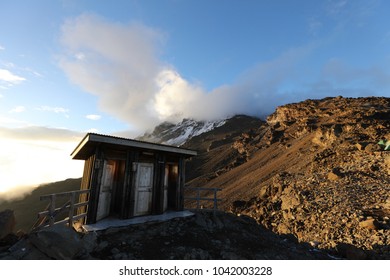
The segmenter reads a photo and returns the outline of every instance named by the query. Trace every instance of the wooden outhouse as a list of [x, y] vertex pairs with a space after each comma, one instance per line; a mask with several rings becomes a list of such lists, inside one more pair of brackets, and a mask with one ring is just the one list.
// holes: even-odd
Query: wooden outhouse
[[128, 219], [136, 216], [161, 214], [168, 210], [183, 211], [184, 201], [183, 196], [185, 180], [185, 160], [196, 155], [196, 151], [176, 147], [93, 133], [88, 133], [82, 140], [71, 154], [72, 159], [85, 160], [84, 171], [80, 190], [90, 190], [88, 194], [80, 195], [81, 202], [88, 201], [88, 205], [79, 211], [87, 211], [86, 224], [92, 224], [109, 216], [113, 216], [122, 219]]

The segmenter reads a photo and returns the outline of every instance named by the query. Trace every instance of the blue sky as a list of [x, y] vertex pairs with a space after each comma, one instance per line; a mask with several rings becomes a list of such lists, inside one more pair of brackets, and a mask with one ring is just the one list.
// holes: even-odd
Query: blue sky
[[[0, 150], [0, 177], [7, 179], [0, 183], [0, 193], [17, 185], [26, 185], [81, 176], [83, 163], [70, 160], [69, 153], [87, 131], [133, 137], [165, 120], [177, 121], [185, 117], [201, 119], [218, 119], [240, 113], [261, 116], [271, 113], [276, 106], [309, 98], [320, 98], [328, 96], [390, 96], [390, 32], [390, 1], [372, 0], [276, 1], [229, 0], [83, 1], [70, 0], [56, 1], [0, 1], [0, 142], [5, 149]], [[32, 173], [19, 178], [20, 169], [29, 169]], [[23, 160], [26, 154], [30, 160]], [[61, 171], [56, 164], [64, 167]]]

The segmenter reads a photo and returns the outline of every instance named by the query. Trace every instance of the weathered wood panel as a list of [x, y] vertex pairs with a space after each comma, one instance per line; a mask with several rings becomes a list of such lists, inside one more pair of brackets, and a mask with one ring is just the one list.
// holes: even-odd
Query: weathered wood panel
[[165, 166], [166, 162], [165, 155], [161, 154], [157, 154], [155, 162], [154, 182], [153, 199], [153, 209], [152, 213], [155, 214], [162, 214], [164, 210], [163, 208], [164, 206], [164, 184], [165, 170]]
[[[91, 155], [86, 161], [85, 159], [83, 175], [80, 189], [83, 190], [90, 190], [91, 188], [91, 183], [92, 177], [91, 179], [92, 174], [93, 166], [95, 159], [95, 155]], [[89, 196], [90, 196], [89, 192], [87, 193], [81, 194], [79, 197], [79, 202], [81, 203], [89, 201]], [[88, 212], [88, 205], [83, 206], [85, 207], [79, 207], [76, 212], [80, 215]], [[80, 222], [84, 223], [86, 222], [84, 217], [84, 219]]]
[[135, 183], [135, 174], [134, 165], [139, 159], [139, 151], [127, 151], [127, 157], [125, 171], [125, 182], [123, 190], [123, 194], [124, 198], [122, 202], [122, 218], [127, 219], [134, 216], [135, 193], [134, 187]]
[[97, 146], [95, 150], [93, 165], [91, 169], [90, 196], [87, 215], [87, 223], [90, 224], [95, 223], [96, 221], [97, 210], [99, 193], [100, 191], [100, 185], [103, 168], [102, 152], [101, 151], [99, 146]]
[[184, 208], [184, 196], [185, 176], [185, 158], [181, 156], [179, 159], [178, 164], [178, 179], [177, 192], [176, 211], [182, 211]]
[[136, 177], [135, 188], [135, 199], [134, 216], [145, 215], [151, 213], [152, 205], [153, 188], [154, 178], [154, 163], [137, 163]]
[[97, 209], [96, 219], [97, 221], [109, 216], [111, 207], [112, 193], [114, 185], [114, 178], [116, 165], [116, 161], [112, 160], [104, 160], [103, 168], [103, 172], [101, 182], [98, 202]]

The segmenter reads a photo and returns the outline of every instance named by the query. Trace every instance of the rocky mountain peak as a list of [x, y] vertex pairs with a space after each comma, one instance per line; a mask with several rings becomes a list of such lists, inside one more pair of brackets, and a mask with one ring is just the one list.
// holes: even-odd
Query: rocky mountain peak
[[298, 138], [304, 134], [314, 132], [313, 137], [313, 142], [318, 145], [324, 146], [333, 144], [338, 139], [339, 144], [352, 143], [352, 144], [361, 143], [365, 145], [372, 141], [378, 141], [383, 138], [390, 138], [388, 122], [390, 114], [389, 98], [379, 98], [375, 97], [359, 98], [344, 98], [340, 96], [333, 98], [327, 98], [319, 100], [307, 100], [303, 102], [290, 104], [278, 107], [275, 112], [268, 117], [267, 121], [274, 133], [274, 136], [284, 138], [285, 142], [287, 137]]
[[224, 124], [227, 120], [205, 121], [199, 121], [192, 119], [183, 119], [180, 123], [175, 124], [168, 122], [164, 122], [154, 128], [154, 130], [150, 133], [147, 132], [143, 135], [137, 138], [139, 140], [158, 143], [171, 145], [176, 146], [180, 146], [193, 137], [197, 136], [201, 134], [212, 130]]

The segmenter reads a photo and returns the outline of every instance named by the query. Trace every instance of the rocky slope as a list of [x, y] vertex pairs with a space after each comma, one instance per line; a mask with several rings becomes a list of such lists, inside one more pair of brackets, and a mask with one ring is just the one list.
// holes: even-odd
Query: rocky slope
[[201, 212], [190, 217], [173, 219], [165, 222], [141, 224], [123, 228], [111, 228], [103, 231], [87, 233], [78, 233], [63, 225], [58, 225], [35, 232], [30, 233], [15, 244], [2, 251], [0, 242], [0, 260], [15, 259], [27, 260], [36, 259], [101, 259], [105, 260], [132, 259], [154, 260], [163, 259], [195, 259], [210, 260], [221, 259], [225, 260], [236, 259], [330, 259], [338, 256], [325, 251], [315, 250], [308, 244], [300, 243], [292, 236], [280, 236], [268, 230], [249, 217], [238, 217], [234, 215], [221, 212], [212, 213], [208, 212]]
[[238, 115], [229, 119], [222, 125], [210, 131], [190, 139], [184, 143], [183, 147], [194, 149], [199, 153], [186, 164], [186, 180], [191, 182], [191, 186], [202, 186], [206, 183], [248, 161], [253, 153], [259, 148], [248, 143], [259, 137], [259, 130], [262, 130], [265, 122], [257, 118], [243, 115]]
[[[304, 102], [279, 107], [267, 120], [267, 124], [253, 133], [245, 142], [245, 149], [253, 151], [247, 161], [239, 166], [204, 183], [205, 187], [222, 187], [223, 209], [238, 213], [249, 215], [268, 228], [279, 234], [293, 234], [299, 241], [308, 242], [318, 248], [334, 249], [341, 244], [348, 244], [361, 248], [365, 253], [360, 257], [381, 258], [390, 258], [390, 176], [390, 164], [389, 151], [385, 151], [377, 142], [382, 139], [390, 139], [390, 98], [361, 98], [355, 99], [338, 97], [319, 100], [308, 100]], [[237, 143], [232, 143], [230, 150], [234, 151]]]

